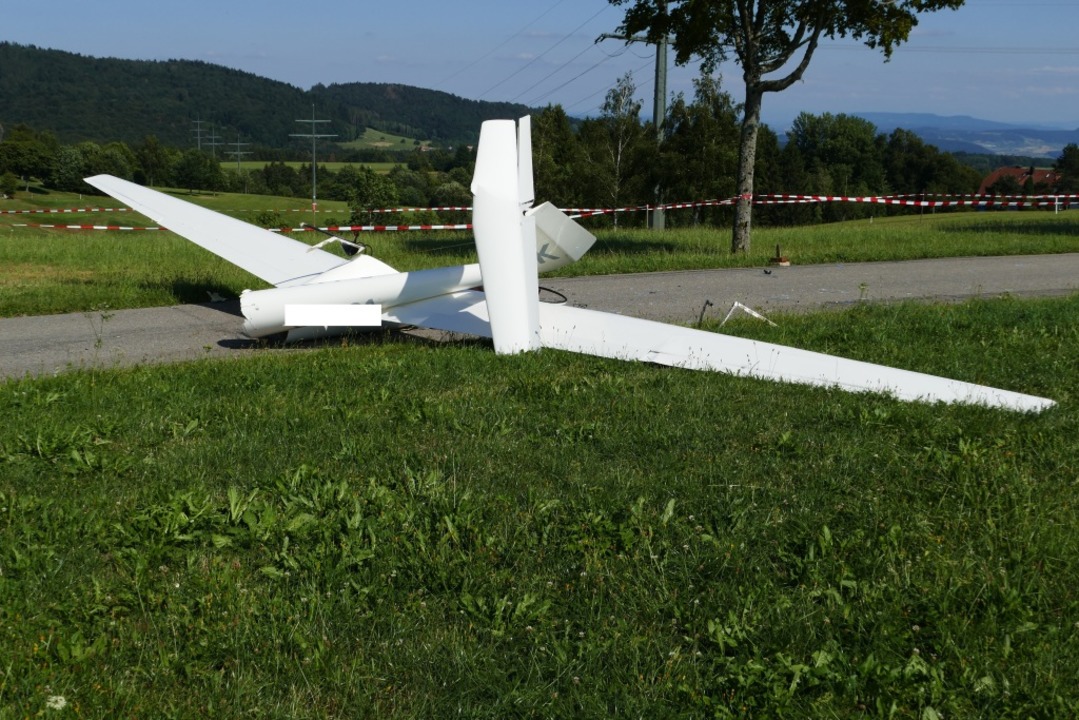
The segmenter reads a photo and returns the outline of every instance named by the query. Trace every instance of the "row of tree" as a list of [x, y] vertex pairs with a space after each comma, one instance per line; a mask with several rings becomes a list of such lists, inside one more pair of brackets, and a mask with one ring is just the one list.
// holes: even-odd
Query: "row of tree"
[[[744, 110], [722, 89], [720, 78], [703, 74], [695, 83], [694, 98], [678, 96], [671, 102], [660, 134], [652, 123], [642, 121], [634, 85], [627, 74], [608, 94], [599, 117], [573, 123], [560, 106], [550, 106], [533, 117], [533, 146], [537, 196], [561, 207], [633, 207], [653, 203], [733, 198], [738, 192], [740, 125]], [[898, 193], [965, 194], [978, 190], [981, 174], [903, 129], [880, 135], [873, 124], [855, 116], [804, 113], [795, 120], [784, 141], [766, 125], [758, 129], [755, 159], [755, 195], [774, 193], [859, 196]], [[298, 168], [276, 161], [251, 172], [231, 169], [204, 151], [167, 147], [150, 136], [131, 146], [121, 142], [60, 145], [51, 134], [16, 125], [0, 141], [0, 170], [10, 188], [36, 177], [49, 188], [75, 192], [92, 192], [81, 178], [105, 172], [145, 184], [200, 190], [311, 197], [311, 165]], [[386, 175], [361, 166], [347, 166], [338, 171], [317, 167], [318, 197], [351, 202], [354, 221], [374, 222], [367, 209], [398, 206], [424, 207], [469, 204], [474, 149], [463, 145], [452, 151], [417, 151]], [[791, 224], [849, 219], [886, 211], [878, 206], [838, 203], [823, 205], [781, 205], [758, 208], [756, 223]], [[668, 214], [667, 225], [680, 226], [702, 223], [729, 227], [733, 219], [731, 207], [698, 207]], [[1063, 189], [1079, 188], [1079, 150], [1069, 145], [1058, 162]], [[644, 213], [615, 215], [597, 222], [644, 224]]]

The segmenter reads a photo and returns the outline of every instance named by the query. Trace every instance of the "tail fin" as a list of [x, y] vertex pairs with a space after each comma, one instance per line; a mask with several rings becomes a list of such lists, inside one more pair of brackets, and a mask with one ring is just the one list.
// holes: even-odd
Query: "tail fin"
[[[535, 218], [521, 214], [532, 205], [530, 139], [519, 142], [513, 120], [491, 120], [482, 124], [472, 187], [474, 232], [495, 349], [499, 354], [510, 354], [539, 348], [538, 270]], [[528, 135], [528, 123], [526, 119], [521, 126], [522, 138]], [[528, 155], [527, 163], [521, 160], [523, 153]]]

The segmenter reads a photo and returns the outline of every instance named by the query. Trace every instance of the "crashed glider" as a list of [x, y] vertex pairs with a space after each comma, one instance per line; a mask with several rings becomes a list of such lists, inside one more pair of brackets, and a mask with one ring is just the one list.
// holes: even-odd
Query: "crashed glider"
[[596, 238], [548, 202], [534, 207], [529, 117], [520, 121], [494, 120], [482, 124], [473, 183], [473, 224], [479, 263], [403, 273], [368, 255], [360, 254], [348, 259], [107, 174], [85, 179], [88, 183], [162, 225], [272, 284], [271, 289], [243, 291], [240, 299], [245, 333], [253, 338], [286, 333], [289, 340], [380, 326], [415, 326], [488, 337], [500, 355], [551, 348], [606, 357], [780, 381], [892, 395], [903, 400], [976, 404], [1022, 411], [1041, 411], [1056, 404], [1049, 399], [773, 344], [593, 310], [538, 302], [538, 275], [576, 261], [589, 249]]

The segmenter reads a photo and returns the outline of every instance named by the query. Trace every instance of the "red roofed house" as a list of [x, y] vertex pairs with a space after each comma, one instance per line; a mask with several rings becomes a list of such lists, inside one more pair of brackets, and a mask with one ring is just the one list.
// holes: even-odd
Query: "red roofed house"
[[1012, 166], [999, 168], [988, 175], [982, 182], [978, 192], [982, 195], [989, 194], [992, 187], [1003, 180], [1007, 183], [1006, 178], [1012, 178], [1016, 182], [1013, 187], [1024, 188], [1028, 181], [1032, 180], [1033, 187], [1052, 188], [1060, 182], [1061, 174], [1053, 169], [1041, 169], [1032, 167]]

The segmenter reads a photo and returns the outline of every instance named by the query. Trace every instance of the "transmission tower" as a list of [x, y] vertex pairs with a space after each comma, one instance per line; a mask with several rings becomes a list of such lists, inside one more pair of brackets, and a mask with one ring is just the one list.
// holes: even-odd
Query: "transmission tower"
[[192, 131], [195, 135], [197, 148], [200, 151], [202, 147], [203, 127], [204, 121], [198, 118], [191, 122], [195, 125]]
[[[240, 141], [240, 135], [237, 133], [237, 139], [234, 143], [230, 143], [235, 149], [226, 153], [231, 156], [235, 157], [237, 174], [241, 176], [241, 160], [242, 156], [250, 155], [252, 151], [242, 151], [240, 147], [245, 147], [250, 145], [250, 143]], [[247, 192], [247, 175], [243, 174], [245, 182], [245, 195]]]
[[315, 113], [314, 104], [312, 104], [312, 116], [310, 120], [301, 119], [297, 120], [298, 123], [310, 124], [311, 128], [311, 132], [302, 134], [290, 134], [291, 137], [306, 138], [311, 138], [311, 143], [312, 161], [311, 165], [312, 173], [312, 205], [313, 221], [317, 226], [317, 162], [316, 147], [317, 139], [322, 138], [336, 137], [336, 134], [321, 134], [316, 132], [316, 125], [322, 123], [330, 123], [329, 119], [315, 119]]
[[210, 133], [206, 140], [206, 144], [211, 148], [211, 154], [213, 159], [216, 160], [216, 147], [224, 144], [220, 141], [220, 137], [216, 135], [216, 131], [212, 123], [210, 126]]

